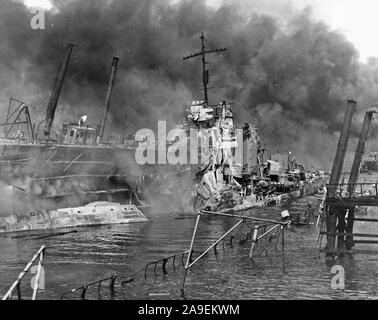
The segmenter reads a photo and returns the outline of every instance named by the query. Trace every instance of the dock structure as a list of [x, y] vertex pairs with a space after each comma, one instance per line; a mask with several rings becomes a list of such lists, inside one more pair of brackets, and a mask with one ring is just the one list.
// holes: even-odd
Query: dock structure
[[[378, 219], [367, 219], [355, 217], [356, 206], [378, 206], [378, 183], [357, 183], [361, 163], [371, 128], [373, 117], [375, 111], [367, 111], [363, 123], [348, 183], [339, 183], [348, 145], [353, 117], [356, 110], [356, 102], [352, 100], [348, 100], [344, 121], [339, 140], [329, 182], [325, 202], [325, 208], [326, 230], [321, 230], [320, 235], [327, 235], [327, 243], [324, 249], [327, 255], [340, 254], [348, 252], [359, 252], [352, 249], [356, 243], [365, 244], [378, 244], [378, 234], [353, 233], [354, 223], [356, 221], [378, 222]], [[358, 237], [361, 238], [371, 238], [368, 240], [353, 240]], [[377, 240], [369, 240], [372, 238], [377, 238]]]

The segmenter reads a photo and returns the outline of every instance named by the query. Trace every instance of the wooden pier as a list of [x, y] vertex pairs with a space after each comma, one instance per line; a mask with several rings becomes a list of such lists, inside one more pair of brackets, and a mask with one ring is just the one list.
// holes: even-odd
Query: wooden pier
[[[357, 183], [362, 159], [371, 129], [374, 111], [368, 111], [366, 112], [349, 178], [348, 183], [339, 183], [343, 167], [351, 130], [353, 116], [356, 109], [356, 101], [349, 100], [347, 106], [344, 121], [339, 140], [328, 186], [325, 201], [325, 210], [324, 214], [326, 230], [320, 230], [319, 239], [324, 235], [327, 237], [327, 243], [325, 248], [320, 250], [329, 255], [342, 254], [347, 252], [366, 253], [366, 250], [351, 250], [357, 244], [378, 244], [378, 238], [378, 234], [356, 233], [353, 232], [355, 221], [378, 222], [378, 219], [372, 218], [363, 218], [355, 216], [356, 206], [378, 206], [378, 183]], [[370, 238], [356, 240], [354, 238]], [[373, 240], [372, 238], [377, 238], [377, 240]], [[319, 245], [321, 247], [321, 239]]]

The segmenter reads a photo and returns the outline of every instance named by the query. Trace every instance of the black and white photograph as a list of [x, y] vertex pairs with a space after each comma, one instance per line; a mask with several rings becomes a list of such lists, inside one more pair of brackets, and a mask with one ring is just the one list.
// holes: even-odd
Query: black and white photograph
[[97, 306], [122, 300], [130, 318], [190, 318], [199, 316], [233, 318], [251, 314], [253, 300], [378, 300], [378, 120], [378, 17], [378, 2], [371, 0], [0, 0], [0, 299], [5, 300], [54, 300], [59, 302], [96, 300]]

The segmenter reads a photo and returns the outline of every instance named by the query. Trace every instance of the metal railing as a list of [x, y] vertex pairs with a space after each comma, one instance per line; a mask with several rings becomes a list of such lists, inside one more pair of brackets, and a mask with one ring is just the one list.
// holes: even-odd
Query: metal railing
[[[279, 239], [279, 235], [282, 234], [282, 254], [284, 254], [284, 225], [277, 224], [272, 226], [266, 231], [266, 227], [261, 228], [261, 226], [256, 225], [254, 228], [251, 247], [250, 249], [249, 258], [253, 261], [254, 256], [261, 256], [264, 252], [267, 256], [269, 250], [272, 245], [272, 240], [276, 239], [275, 240], [274, 245], [275, 250], [278, 250], [277, 247]], [[259, 248], [261, 252], [257, 252], [259, 244], [262, 243], [262, 239], [267, 239], [266, 244], [261, 248], [263, 249]], [[289, 220], [287, 223], [290, 224]]]
[[166, 265], [169, 260], [172, 260], [172, 264], [173, 268], [175, 267], [175, 263], [176, 257], [181, 256], [181, 263], [183, 267], [184, 265], [184, 256], [189, 253], [189, 250], [186, 250], [186, 251], [167, 257], [151, 262], [147, 264], [146, 263], [144, 274], [146, 279], [147, 277], [148, 266], [154, 265], [154, 274], [156, 274], [156, 269], [158, 264], [161, 263], [162, 265], [163, 274], [167, 274], [167, 272]]
[[[130, 277], [125, 280], [121, 281], [121, 287], [135, 280], [139, 273], [144, 272], [144, 278], [147, 279], [147, 274], [150, 266], [154, 266], [153, 271], [156, 276], [157, 273], [157, 267], [160, 263], [163, 274], [165, 275], [168, 273], [167, 268], [167, 264], [170, 260], [172, 263], [172, 267], [175, 268], [176, 264], [175, 265], [176, 259], [180, 258], [182, 267], [184, 265], [184, 261], [185, 255], [189, 254], [189, 250], [187, 250], [182, 252], [159, 259], [148, 263], [131, 277]], [[61, 299], [65, 299], [67, 295], [78, 292], [80, 292], [81, 299], [85, 300], [88, 289], [93, 286], [98, 285], [97, 291], [99, 294], [101, 287], [102, 283], [109, 281], [109, 286], [110, 292], [113, 297], [116, 280], [122, 278], [118, 275], [114, 275], [86, 284], [63, 293], [61, 296]]]
[[32, 300], [36, 300], [39, 288], [39, 282], [42, 270], [43, 263], [46, 246], [42, 245], [41, 247], [33, 257], [27, 264], [23, 271], [20, 273], [17, 279], [12, 285], [5, 295], [3, 296], [2, 300], [7, 300], [11, 299], [15, 290], [17, 291], [17, 294], [18, 300], [22, 300], [21, 289], [21, 282], [23, 278], [33, 265], [36, 261], [38, 258], [38, 265], [37, 272], [34, 283], [33, 290]]
[[349, 183], [331, 184], [327, 185], [327, 198], [343, 198], [366, 197], [378, 197], [378, 182], [374, 183], [363, 183], [347, 184]]
[[[223, 213], [205, 210], [201, 210], [197, 215], [196, 222], [194, 228], [190, 245], [189, 252], [185, 266], [185, 272], [181, 289], [182, 293], [184, 290], [188, 270], [196, 263], [213, 249], [215, 253], [218, 244], [226, 239], [230, 234], [230, 246], [234, 238], [232, 234], [239, 226], [240, 230], [247, 221], [253, 221], [257, 223], [264, 223], [264, 225], [258, 225], [256, 224], [252, 231], [248, 232], [244, 238], [239, 240], [240, 244], [247, 242], [252, 237], [252, 242], [249, 256], [253, 263], [253, 257], [256, 247], [263, 238], [269, 238], [268, 245], [264, 248], [264, 252], [270, 249], [271, 239], [276, 238], [276, 243], [275, 247], [277, 248], [278, 237], [277, 234], [282, 233], [282, 250], [283, 266], [284, 264], [284, 228], [290, 224], [290, 221], [282, 221], [253, 217], [244, 215]], [[199, 223], [202, 215], [208, 215], [238, 219], [238, 222], [229, 229], [196, 258], [192, 261], [192, 255], [196, 236]], [[262, 231], [260, 235], [258, 231]], [[265, 229], [269, 228], [269, 230]]]
[[76, 292], [80, 290], [81, 292], [81, 299], [85, 300], [87, 291], [91, 286], [97, 285], [97, 292], [99, 293], [103, 282], [105, 282], [109, 281], [109, 287], [111, 295], [114, 295], [114, 290], [115, 282], [117, 278], [117, 276], [113, 275], [112, 276], [104, 278], [82, 286], [63, 293], [61, 296], [61, 299], [64, 299], [66, 295]]

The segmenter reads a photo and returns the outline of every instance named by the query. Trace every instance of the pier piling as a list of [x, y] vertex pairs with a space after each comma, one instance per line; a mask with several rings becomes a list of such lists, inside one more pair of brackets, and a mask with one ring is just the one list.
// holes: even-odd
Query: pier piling
[[[372, 125], [373, 116], [376, 112], [373, 110], [366, 112], [355, 154], [350, 174], [348, 183], [339, 183], [340, 178], [350, 133], [350, 128], [356, 102], [349, 100], [343, 127], [341, 132], [329, 183], [326, 201], [326, 221], [327, 225], [326, 232], [320, 230], [320, 235], [326, 233], [327, 235], [326, 255], [342, 254], [351, 250], [355, 243], [375, 243], [375, 240], [353, 240], [359, 234], [353, 233], [354, 221], [364, 220], [355, 217], [355, 210], [356, 206], [378, 206], [378, 190], [377, 183], [373, 184], [369, 183], [357, 183], [362, 159], [370, 132]], [[369, 236], [378, 236], [378, 235], [366, 235]], [[319, 248], [321, 244], [321, 237], [320, 241]]]
[[[353, 100], [348, 100], [343, 124], [339, 139], [335, 156], [332, 168], [327, 194], [327, 198], [334, 198], [336, 193], [337, 186], [339, 182], [341, 175], [346, 154], [349, 140], [350, 136], [350, 131], [354, 114], [356, 110], [356, 102]], [[334, 234], [336, 234], [337, 224], [338, 210], [332, 206], [328, 204], [326, 207], [327, 227], [327, 232], [331, 234], [327, 238], [327, 250], [334, 250], [336, 243]]]

